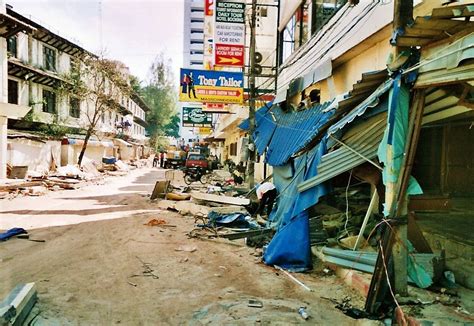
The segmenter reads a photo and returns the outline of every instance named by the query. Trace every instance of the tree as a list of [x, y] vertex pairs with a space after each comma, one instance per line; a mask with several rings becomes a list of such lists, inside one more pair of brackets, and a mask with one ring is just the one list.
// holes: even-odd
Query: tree
[[[156, 147], [159, 143], [158, 139], [163, 136], [168, 136], [179, 137], [179, 118], [177, 110], [177, 94], [171, 69], [171, 61], [165, 59], [163, 54], [159, 54], [155, 59], [150, 68], [149, 75], [149, 79], [146, 86], [142, 87], [139, 92], [152, 111], [147, 115], [147, 121], [149, 125], [147, 130], [150, 136], [152, 145]], [[135, 82], [135, 85], [140, 85], [140, 83]], [[178, 129], [176, 131], [176, 124]]]
[[166, 136], [175, 137], [173, 138], [178, 138], [180, 137], [179, 133], [180, 123], [180, 117], [177, 113], [176, 115], [172, 116], [169, 122], [169, 123], [164, 126], [164, 132]]
[[75, 62], [72, 67], [70, 75], [66, 76], [67, 81], [63, 84], [63, 88], [71, 95], [85, 104], [86, 108], [85, 112], [86, 124], [85, 128], [86, 132], [84, 142], [78, 160], [78, 164], [81, 165], [90, 137], [95, 133], [98, 123], [107, 112], [116, 111], [120, 110], [120, 97], [129, 95], [131, 91], [130, 87], [126, 82], [123, 75], [118, 71], [120, 63], [95, 56], [90, 55], [82, 57], [82, 62]]

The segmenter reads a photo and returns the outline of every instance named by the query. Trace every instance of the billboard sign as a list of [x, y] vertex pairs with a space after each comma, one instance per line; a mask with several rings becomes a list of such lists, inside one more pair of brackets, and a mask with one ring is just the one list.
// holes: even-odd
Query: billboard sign
[[201, 108], [197, 107], [182, 107], [182, 127], [212, 127], [212, 114], [203, 112]]
[[216, 113], [232, 113], [229, 111], [229, 107], [225, 105], [222, 103], [204, 103], [202, 109], [203, 112]]
[[243, 3], [227, 2], [217, 1], [215, 11], [214, 44], [215, 47], [214, 52], [214, 65], [238, 67], [243, 67], [244, 63], [245, 25], [245, 4]]
[[243, 101], [243, 89], [244, 77], [242, 72], [232, 72], [189, 69], [182, 68], [180, 74], [180, 81], [179, 100], [182, 102], [219, 103], [230, 103], [241, 104]]

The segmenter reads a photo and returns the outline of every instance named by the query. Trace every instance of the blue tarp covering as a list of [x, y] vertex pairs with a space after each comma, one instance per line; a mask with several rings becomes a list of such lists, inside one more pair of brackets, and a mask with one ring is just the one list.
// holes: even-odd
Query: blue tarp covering
[[[284, 112], [279, 106], [274, 106], [270, 109], [260, 109], [256, 118], [256, 128], [253, 137], [258, 152], [261, 156], [266, 150], [265, 161], [272, 166], [282, 166], [287, 163], [291, 156], [305, 147], [316, 135], [322, 125], [324, 125], [333, 114], [335, 110], [323, 111], [333, 102], [327, 102], [324, 104], [318, 105], [308, 109], [297, 111]], [[248, 121], [246, 120], [238, 127], [248, 127]]]
[[0, 233], [0, 241], [5, 241], [14, 236], [22, 234], [27, 234], [28, 232], [22, 228], [12, 228], [3, 233]]
[[303, 271], [312, 268], [309, 233], [309, 229], [307, 209], [318, 202], [320, 197], [326, 194], [328, 191], [327, 185], [323, 184], [317, 186], [300, 193], [296, 189], [297, 185], [303, 181], [313, 177], [317, 174], [317, 167], [322, 156], [326, 151], [324, 140], [316, 147], [304, 155], [294, 160], [293, 165], [291, 162], [281, 167], [274, 167], [273, 174], [273, 180], [278, 192], [278, 203], [277, 207], [270, 216], [270, 223], [276, 228], [277, 232], [265, 251], [264, 258], [265, 263], [269, 265], [277, 265], [293, 271]]
[[[261, 120], [271, 108], [273, 104], [272, 102], [268, 102], [266, 105], [260, 108], [256, 111], [255, 116], [256, 126], [258, 126], [259, 125]], [[249, 119], [245, 119], [239, 124], [238, 128], [239, 128], [243, 130], [248, 131], [250, 127], [249, 123]]]
[[[405, 146], [408, 129], [409, 111], [409, 88], [402, 83], [400, 75], [395, 80], [389, 94], [389, 106], [387, 118], [387, 127], [378, 149], [378, 153], [379, 161], [385, 165], [382, 172], [384, 185], [390, 182], [395, 183], [397, 182], [403, 158], [405, 154]], [[417, 181], [411, 176], [408, 184], [407, 195], [415, 195], [423, 193], [421, 188]], [[384, 214], [386, 217], [389, 213], [385, 207]], [[390, 148], [391, 158], [387, 156], [387, 152]]]
[[253, 220], [252, 220], [248, 214], [238, 213], [227, 214], [223, 214], [211, 211], [208, 215], [209, 223], [211, 225], [230, 227], [237, 228], [246, 228], [257, 229], [261, 227]]

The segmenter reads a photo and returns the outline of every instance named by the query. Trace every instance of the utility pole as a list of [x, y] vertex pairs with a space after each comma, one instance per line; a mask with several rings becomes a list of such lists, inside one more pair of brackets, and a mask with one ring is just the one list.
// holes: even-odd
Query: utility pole
[[251, 34], [250, 35], [250, 49], [249, 53], [250, 61], [249, 88], [250, 92], [249, 97], [249, 145], [248, 168], [247, 167], [248, 175], [248, 180], [250, 189], [254, 188], [255, 181], [254, 177], [255, 171], [255, 162], [256, 150], [255, 145], [253, 141], [252, 136], [255, 130], [255, 102], [256, 96], [255, 79], [255, 62], [256, 30], [256, 14], [257, 0], [252, 0], [251, 16], [250, 27]]
[[[402, 296], [408, 296], [407, 284], [408, 280], [407, 269], [408, 264], [407, 235], [407, 224], [402, 224], [394, 227], [396, 241], [393, 246], [392, 251], [394, 266], [394, 288], [396, 293]], [[390, 216], [390, 218], [396, 217], [407, 216], [407, 201], [405, 189], [398, 189], [397, 185], [400, 181], [396, 182], [388, 182], [385, 201], [387, 206], [388, 211], [393, 212], [395, 216]], [[394, 0], [393, 31], [395, 33], [406, 27], [409, 22], [413, 19], [413, 0]], [[396, 45], [394, 51], [394, 60], [404, 50]], [[398, 200], [401, 207], [395, 209], [394, 205], [397, 205], [396, 199], [401, 193], [403, 197]], [[390, 149], [387, 154], [387, 159], [394, 159], [392, 151]], [[412, 142], [409, 136], [406, 142]], [[404, 178], [400, 172], [399, 179]], [[416, 110], [417, 106], [411, 109]]]

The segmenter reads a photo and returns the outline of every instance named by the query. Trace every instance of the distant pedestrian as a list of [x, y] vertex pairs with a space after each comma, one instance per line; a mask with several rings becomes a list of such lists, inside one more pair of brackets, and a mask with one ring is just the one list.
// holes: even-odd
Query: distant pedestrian
[[256, 191], [257, 196], [260, 202], [259, 201], [259, 206], [257, 212], [258, 215], [262, 215], [264, 209], [266, 205], [267, 207], [267, 215], [269, 216], [273, 208], [274, 202], [277, 196], [277, 191], [274, 185], [270, 182], [266, 182], [258, 186], [258, 187]]
[[160, 167], [163, 168], [164, 168], [164, 164], [165, 156], [163, 150], [160, 154]]
[[159, 155], [160, 154], [156, 153], [153, 159], [153, 167], [158, 167], [159, 163]]

